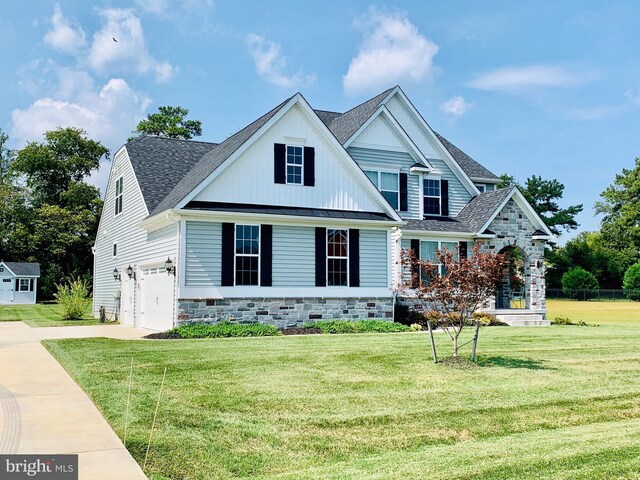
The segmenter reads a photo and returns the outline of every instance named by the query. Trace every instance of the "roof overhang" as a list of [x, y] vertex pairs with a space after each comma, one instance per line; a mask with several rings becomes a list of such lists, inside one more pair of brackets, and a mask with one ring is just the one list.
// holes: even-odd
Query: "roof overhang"
[[446, 232], [440, 231], [418, 230], [409, 230], [402, 228], [402, 235], [409, 234], [422, 237], [443, 237], [460, 239], [463, 238], [473, 239], [478, 237], [474, 233], [466, 232]]
[[429, 168], [424, 166], [413, 165], [415, 166], [410, 167], [410, 173], [414, 174], [425, 173], [429, 173], [433, 170]]
[[473, 182], [482, 183], [497, 184], [501, 183], [501, 179], [490, 178], [484, 177], [470, 177]]

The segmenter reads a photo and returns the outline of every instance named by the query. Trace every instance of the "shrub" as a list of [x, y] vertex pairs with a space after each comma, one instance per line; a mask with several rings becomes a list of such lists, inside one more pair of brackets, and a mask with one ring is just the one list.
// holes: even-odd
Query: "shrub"
[[598, 282], [595, 276], [591, 273], [579, 266], [569, 269], [562, 277], [562, 284], [564, 294], [571, 298], [579, 300], [586, 300], [595, 297], [599, 288]]
[[84, 280], [78, 278], [74, 280], [70, 280], [66, 283], [56, 285], [57, 291], [54, 295], [60, 307], [60, 312], [63, 320], [74, 319], [79, 319], [84, 316], [91, 303], [89, 296], [89, 290], [88, 283]]
[[550, 323], [553, 325], [560, 325], [581, 326], [588, 326], [590, 325], [583, 321], [574, 322], [567, 317], [557, 317]]
[[177, 335], [181, 338], [185, 339], [202, 338], [235, 337], [270, 336], [282, 334], [277, 327], [270, 325], [258, 323], [244, 324], [232, 323], [227, 321], [216, 324], [198, 323], [192, 323], [173, 328], [166, 333], [170, 335]]
[[422, 313], [409, 308], [407, 305], [396, 303], [394, 309], [394, 322], [409, 326], [413, 324], [426, 324]]
[[319, 328], [323, 333], [328, 334], [359, 333], [389, 333], [410, 331], [410, 327], [402, 324], [383, 320], [364, 320], [358, 321], [336, 320], [327, 320], [304, 324], [304, 328]]
[[640, 301], [640, 262], [630, 266], [627, 270], [624, 275], [623, 282], [623, 288], [626, 296], [630, 299], [636, 301]]
[[410, 325], [410, 330], [416, 332], [422, 331], [423, 329], [422, 325], [416, 323]]

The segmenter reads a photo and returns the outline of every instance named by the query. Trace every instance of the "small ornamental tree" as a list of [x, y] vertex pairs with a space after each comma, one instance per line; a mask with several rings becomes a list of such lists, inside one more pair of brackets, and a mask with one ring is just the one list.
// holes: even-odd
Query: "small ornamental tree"
[[595, 297], [599, 288], [599, 284], [596, 278], [592, 273], [585, 270], [582, 267], [578, 266], [569, 270], [563, 275], [561, 280], [564, 294], [573, 299], [582, 300], [587, 300]]
[[640, 301], [640, 262], [630, 266], [625, 273], [623, 282], [623, 286], [625, 294], [628, 298], [634, 301]]
[[[458, 359], [460, 347], [459, 338], [465, 326], [474, 326], [474, 333], [471, 360], [475, 362], [475, 355], [481, 322], [480, 316], [474, 314], [488, 299], [494, 295], [498, 286], [504, 279], [508, 271], [508, 260], [503, 254], [481, 253], [479, 245], [474, 245], [471, 256], [457, 260], [455, 252], [445, 249], [436, 251], [437, 263], [418, 259], [412, 250], [403, 250], [402, 255], [402, 264], [405, 274], [400, 289], [403, 295], [417, 300], [416, 308], [420, 309], [429, 331], [434, 363], [438, 362], [436, 349], [432, 333], [434, 327], [438, 327], [447, 333], [453, 344], [453, 357]], [[439, 271], [439, 264], [442, 268], [442, 275]]]

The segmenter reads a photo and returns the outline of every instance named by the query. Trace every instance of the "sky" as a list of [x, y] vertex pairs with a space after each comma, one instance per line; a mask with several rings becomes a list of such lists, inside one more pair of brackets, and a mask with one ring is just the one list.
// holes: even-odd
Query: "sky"
[[[142, 119], [162, 105], [179, 105], [190, 110], [189, 118], [203, 121], [203, 141], [220, 142], [298, 91], [317, 109], [344, 111], [398, 83], [433, 128], [498, 175], [508, 173], [521, 182], [533, 174], [560, 181], [567, 187], [561, 205], [585, 204], [578, 231], [598, 229], [599, 221], [592, 209], [600, 194], [623, 168], [632, 168], [640, 150], [640, 37], [637, 26], [640, 15], [640, 1], [404, 1], [388, 2], [336, 0], [308, 1], [124, 0], [12, 2], [0, 15], [0, 128], [10, 136], [10, 147], [21, 148], [28, 141], [41, 141], [43, 132], [62, 126], [81, 127], [115, 153]], [[90, 180], [104, 190], [110, 164], [106, 163]], [[572, 231], [561, 242], [577, 234]]]

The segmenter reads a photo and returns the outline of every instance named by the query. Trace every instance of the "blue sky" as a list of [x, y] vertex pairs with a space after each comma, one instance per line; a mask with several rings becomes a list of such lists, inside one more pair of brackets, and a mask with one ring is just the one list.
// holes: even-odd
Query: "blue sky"
[[[315, 108], [343, 111], [395, 84], [399, 83], [433, 128], [497, 174], [508, 172], [520, 180], [534, 174], [557, 179], [566, 185], [564, 204], [584, 203], [586, 211], [580, 216], [581, 230], [598, 229], [592, 208], [601, 191], [640, 153], [640, 38], [637, 27], [640, 2], [597, 2], [577, 1], [537, 2], [487, 1], [412, 2], [326, 1], [319, 2], [273, 1], [265, 2], [196, 0], [54, 1], [16, 2], [0, 16], [0, 106], [0, 128], [10, 134], [13, 148], [41, 138], [42, 132], [60, 125], [79, 125], [114, 151], [124, 142], [139, 120], [162, 105], [180, 105], [190, 109], [190, 117], [203, 121], [203, 140], [220, 141], [299, 90]], [[108, 164], [92, 180], [103, 188], [108, 171]]]

